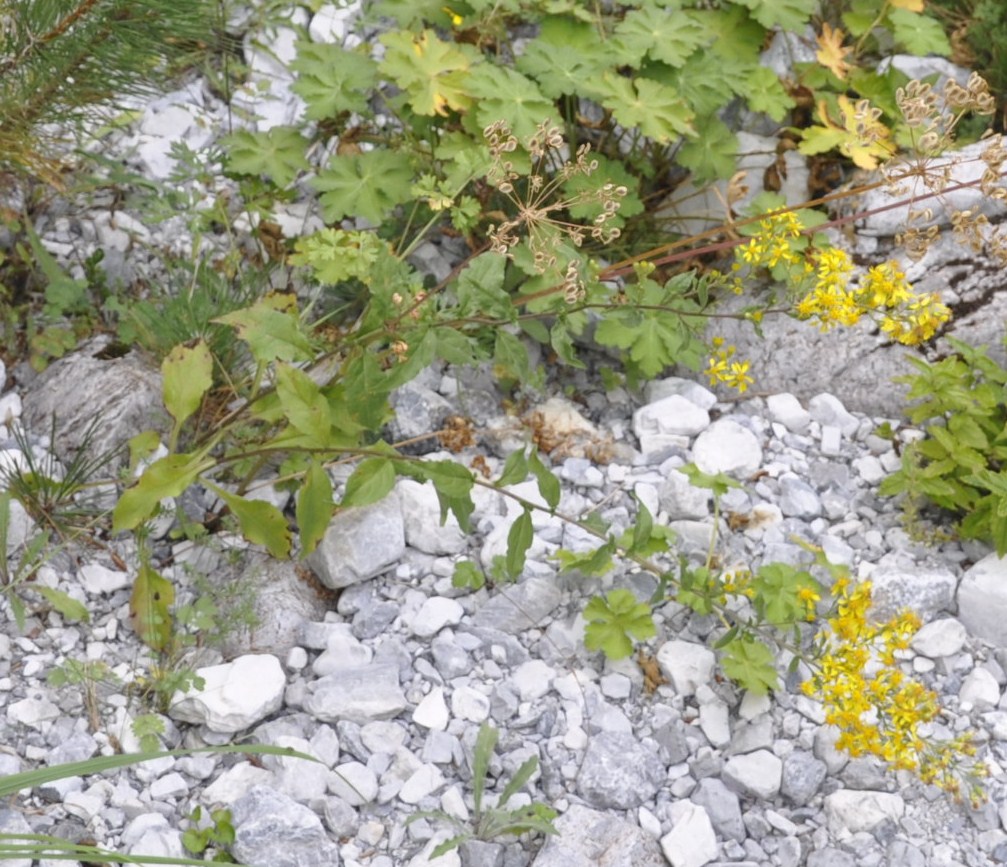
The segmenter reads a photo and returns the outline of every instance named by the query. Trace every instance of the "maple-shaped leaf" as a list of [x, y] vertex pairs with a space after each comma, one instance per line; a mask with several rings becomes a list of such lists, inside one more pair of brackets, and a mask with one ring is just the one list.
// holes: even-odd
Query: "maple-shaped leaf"
[[637, 128], [646, 136], [660, 143], [664, 143], [684, 135], [691, 136], [696, 134], [692, 124], [694, 113], [673, 89], [652, 79], [642, 78], [632, 79], [611, 73], [607, 73], [599, 80], [583, 86], [595, 94], [603, 106], [611, 111], [618, 123], [627, 128]]
[[801, 32], [813, 14], [817, 13], [819, 5], [818, 0], [736, 0], [742, 5], [748, 8], [753, 18], [760, 24], [768, 29], [778, 26], [783, 30], [791, 32]]
[[671, 14], [665, 9], [650, 6], [629, 12], [615, 29], [621, 62], [637, 69], [647, 56], [673, 67], [679, 67], [699, 48], [711, 41], [714, 34], [700, 21], [682, 12]]
[[599, 73], [606, 65], [597, 53], [587, 53], [569, 44], [558, 45], [539, 38], [530, 42], [515, 64], [519, 71], [534, 78], [543, 94], [551, 99], [576, 94], [580, 89], [584, 81]]
[[291, 63], [291, 69], [298, 74], [291, 88], [307, 103], [306, 118], [314, 120], [331, 118], [345, 111], [363, 114], [368, 112], [368, 96], [375, 86], [377, 65], [371, 58], [356, 51], [349, 51], [337, 44], [302, 41], [297, 42], [297, 58]]
[[833, 29], [827, 22], [822, 24], [822, 32], [816, 39], [820, 49], [816, 52], [816, 59], [841, 80], [845, 80], [850, 68], [844, 58], [854, 50], [852, 46], [844, 47], [842, 43], [845, 37], [844, 31], [839, 28]]
[[736, 137], [729, 127], [714, 113], [698, 120], [696, 124], [699, 135], [694, 139], [683, 142], [676, 154], [677, 162], [692, 173], [693, 181], [698, 184], [704, 184], [717, 179], [728, 178], [733, 175], [737, 167], [738, 144]]
[[766, 67], [755, 65], [743, 73], [736, 87], [738, 94], [746, 99], [751, 110], [765, 113], [774, 120], [781, 121], [795, 104], [793, 99], [787, 92], [776, 73]]
[[417, 114], [447, 116], [449, 109], [464, 111], [472, 105], [472, 98], [466, 87], [469, 69], [481, 56], [471, 46], [442, 41], [431, 29], [415, 35], [405, 31], [394, 31], [381, 36], [380, 41], [386, 48], [386, 54], [378, 70], [408, 94], [410, 105]]
[[501, 119], [507, 123], [514, 135], [521, 139], [532, 136], [540, 123], [557, 117], [555, 106], [542, 92], [536, 82], [515, 70], [486, 63], [474, 69], [468, 80], [469, 91], [476, 100], [474, 114], [479, 127], [483, 128]]
[[326, 223], [335, 223], [347, 216], [360, 216], [375, 224], [380, 223], [392, 208], [410, 199], [413, 173], [408, 156], [402, 153], [382, 150], [334, 157], [311, 183], [321, 194], [319, 199]]
[[234, 173], [257, 176], [262, 175], [270, 177], [277, 186], [286, 187], [295, 180], [299, 172], [310, 168], [305, 156], [307, 142], [294, 127], [277, 126], [263, 132], [254, 132], [243, 130], [224, 137], [222, 143], [227, 151], [227, 168]]
[[948, 56], [951, 52], [951, 46], [943, 27], [937, 20], [906, 8], [896, 8], [889, 11], [888, 18], [895, 40], [910, 53], [920, 57], [930, 54]]

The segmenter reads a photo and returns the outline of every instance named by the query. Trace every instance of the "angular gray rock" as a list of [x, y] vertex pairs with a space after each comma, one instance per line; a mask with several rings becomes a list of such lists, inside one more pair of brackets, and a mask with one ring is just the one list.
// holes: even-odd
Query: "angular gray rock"
[[748, 836], [742, 816], [739, 798], [718, 779], [710, 777], [700, 781], [689, 797], [693, 803], [705, 809], [707, 815], [713, 827], [721, 837], [735, 840], [740, 843]]
[[325, 722], [345, 720], [362, 725], [370, 721], [390, 719], [408, 707], [405, 696], [399, 684], [398, 666], [390, 663], [373, 663], [369, 665], [343, 668], [308, 684], [308, 694], [304, 701], [304, 709], [314, 717]]
[[107, 352], [112, 338], [99, 336], [81, 345], [78, 349], [55, 362], [27, 386], [23, 394], [24, 408], [22, 419], [28, 429], [38, 432], [49, 432], [53, 417], [56, 421], [56, 435], [52, 451], [65, 463], [85, 446], [84, 437], [95, 417], [100, 415], [100, 422], [94, 426], [93, 435], [87, 446], [87, 455], [92, 458], [110, 450], [117, 450], [117, 457], [106, 467], [110, 473], [124, 467], [127, 456], [126, 444], [131, 437], [152, 428], [166, 435], [170, 420], [163, 407], [161, 374], [152, 363], [135, 351], [119, 357]]
[[726, 785], [741, 795], [752, 798], [767, 799], [774, 797], [779, 791], [782, 783], [782, 762], [777, 756], [767, 750], [760, 750], [752, 753], [731, 757], [724, 766], [722, 778]]
[[634, 823], [579, 805], [574, 805], [554, 822], [559, 834], [549, 837], [532, 864], [532, 867], [667, 867], [667, 863], [656, 840]]
[[827, 775], [827, 765], [811, 753], [804, 750], [794, 750], [783, 762], [782, 776], [780, 792], [796, 806], [806, 806], [819, 790]]
[[585, 753], [577, 779], [577, 790], [588, 803], [600, 809], [629, 809], [637, 807], [654, 795], [665, 780], [666, 769], [658, 754], [632, 735], [618, 732], [602, 732], [591, 739]]
[[376, 576], [399, 560], [406, 551], [405, 532], [401, 504], [395, 491], [380, 501], [368, 506], [347, 508], [335, 515], [316, 550], [306, 558], [306, 562], [324, 584], [334, 589], [344, 588]]
[[1007, 560], [999, 559], [995, 553], [991, 553], [976, 563], [965, 572], [958, 587], [957, 599], [959, 620], [970, 634], [983, 639], [998, 647], [1007, 647]]
[[562, 600], [562, 593], [556, 580], [531, 577], [515, 585], [508, 585], [494, 595], [472, 615], [472, 624], [476, 627], [487, 627], [514, 634], [538, 627]]
[[712, 474], [723, 472], [737, 479], [748, 479], [761, 465], [763, 454], [758, 438], [749, 430], [733, 419], [725, 418], [714, 422], [697, 437], [693, 445], [693, 460], [701, 471]]
[[673, 803], [669, 810], [673, 825], [672, 830], [661, 838], [660, 842], [663, 853], [673, 867], [702, 867], [718, 856], [719, 849], [712, 824], [704, 808], [687, 800]]
[[950, 570], [933, 568], [901, 568], [890, 566], [880, 566], [869, 575], [872, 585], [872, 615], [882, 620], [887, 620], [907, 608], [917, 614], [925, 623], [940, 612], [952, 610], [958, 579]]
[[232, 815], [235, 832], [235, 841], [231, 850], [237, 860], [251, 867], [339, 867], [341, 860], [338, 846], [330, 841], [318, 816], [311, 810], [285, 795], [263, 786], [256, 786], [232, 805]]

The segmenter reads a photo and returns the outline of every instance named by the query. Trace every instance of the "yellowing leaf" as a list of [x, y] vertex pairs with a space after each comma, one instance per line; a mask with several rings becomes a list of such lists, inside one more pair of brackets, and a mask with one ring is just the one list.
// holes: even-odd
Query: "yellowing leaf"
[[842, 46], [845, 35], [843, 29], [834, 29], [827, 23], [823, 23], [822, 32], [816, 39], [820, 49], [816, 52], [816, 59], [840, 79], [844, 80], [849, 71], [849, 66], [844, 59], [854, 48]]
[[924, 11], [924, 0], [889, 0], [889, 5], [893, 8], [898, 9], [902, 9], [913, 12], [920, 13]]
[[838, 123], [830, 116], [826, 100], [821, 100], [818, 105], [818, 115], [822, 125], [810, 127], [802, 132], [803, 139], [798, 148], [802, 154], [817, 154], [836, 148], [861, 168], [869, 170], [876, 169], [880, 162], [886, 161], [896, 152], [889, 129], [882, 124], [865, 99], [854, 103], [843, 94], [836, 99], [842, 116], [842, 123]]
[[388, 49], [379, 71], [408, 93], [413, 110], [422, 115], [448, 115], [448, 109], [464, 112], [472, 103], [472, 99], [463, 86], [470, 66], [478, 56], [469, 46], [460, 46], [440, 40], [434, 31], [428, 29], [415, 36], [402, 30], [385, 34], [380, 40]]
[[174, 601], [174, 590], [172, 584], [148, 565], [142, 564], [135, 580], [129, 606], [129, 617], [131, 626], [144, 643], [157, 651], [166, 651], [170, 644], [172, 633], [172, 621], [170, 609]]

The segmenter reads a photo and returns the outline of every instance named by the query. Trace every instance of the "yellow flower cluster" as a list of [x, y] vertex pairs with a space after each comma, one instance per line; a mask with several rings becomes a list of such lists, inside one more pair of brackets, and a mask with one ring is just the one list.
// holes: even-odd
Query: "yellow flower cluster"
[[939, 328], [950, 319], [950, 311], [935, 294], [917, 296], [896, 262], [890, 261], [872, 267], [857, 285], [851, 284], [853, 264], [847, 252], [834, 248], [806, 250], [803, 240], [799, 241], [804, 226], [795, 213], [784, 213], [760, 220], [758, 233], [736, 249], [733, 280], [735, 292], [742, 282], [738, 272], [748, 268], [770, 268], [777, 279], [783, 281], [798, 299], [794, 308], [800, 319], [816, 319], [824, 332], [837, 325], [853, 326], [866, 315], [875, 319], [884, 333], [894, 340], [907, 345], [919, 345], [932, 338]]
[[738, 256], [742, 262], [752, 267], [765, 267], [774, 268], [779, 264], [794, 265], [802, 263], [802, 257], [795, 248], [794, 241], [800, 237], [803, 227], [797, 216], [791, 212], [766, 217], [760, 221], [758, 233], [738, 249]]
[[923, 727], [935, 719], [940, 709], [936, 694], [918, 682], [905, 676], [897, 665], [895, 652], [906, 648], [921, 623], [914, 613], [905, 612], [881, 625], [870, 620], [868, 615], [871, 604], [871, 582], [852, 585], [848, 577], [840, 574], [833, 585], [834, 613], [818, 637], [823, 652], [813, 663], [814, 675], [801, 686], [806, 695], [819, 699], [825, 707], [825, 721], [841, 731], [835, 746], [855, 756], [874, 755], [889, 763], [893, 768], [916, 772], [924, 782], [934, 784], [958, 796], [963, 776], [974, 778], [969, 797], [981, 799], [981, 791], [975, 781], [982, 771], [973, 767], [963, 770], [962, 758], [974, 755], [975, 749], [966, 734], [948, 741], [936, 741], [922, 734]]
[[712, 340], [714, 351], [708, 360], [706, 372], [711, 385], [722, 383], [736, 389], [741, 393], [745, 392], [754, 381], [749, 372], [751, 365], [750, 361], [743, 361], [733, 360], [736, 350], [734, 346], [724, 346], [724, 339], [719, 337]]
[[907, 345], [918, 345], [932, 338], [938, 329], [950, 319], [950, 311], [935, 294], [916, 295], [897, 263], [890, 261], [871, 267], [856, 289], [850, 288], [846, 277], [852, 270], [852, 264], [844, 251], [829, 248], [819, 253], [814, 288], [795, 305], [798, 316], [803, 319], [816, 317], [824, 331], [836, 324], [853, 326], [863, 315], [878, 312], [882, 314], [880, 324], [881, 330], [893, 339]]

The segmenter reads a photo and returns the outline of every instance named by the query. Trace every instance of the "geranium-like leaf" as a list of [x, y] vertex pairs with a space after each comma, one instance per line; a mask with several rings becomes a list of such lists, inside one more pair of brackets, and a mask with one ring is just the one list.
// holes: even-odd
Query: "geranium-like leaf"
[[406, 92], [413, 110], [419, 115], [447, 115], [449, 109], [464, 111], [472, 105], [472, 98], [467, 88], [469, 68], [481, 57], [473, 47], [441, 40], [434, 31], [427, 29], [416, 35], [404, 30], [384, 34], [379, 41], [387, 48], [379, 71]]
[[668, 10], [648, 5], [643, 8], [630, 11], [616, 27], [615, 32], [621, 50], [620, 61], [637, 69], [647, 56], [673, 67], [680, 67], [699, 48], [711, 41], [713, 35], [704, 25], [703, 20], [691, 17], [688, 12], [678, 11], [671, 15]]
[[694, 135], [695, 131], [692, 124], [694, 113], [675, 91], [655, 80], [639, 77], [633, 79], [607, 72], [602, 78], [586, 86], [599, 100], [603, 106], [611, 110], [616, 120], [623, 126], [629, 128], [638, 128], [644, 135], [661, 143], [673, 140], [683, 135]]
[[758, 695], [763, 695], [778, 686], [778, 677], [775, 666], [775, 660], [772, 650], [763, 642], [748, 636], [739, 636], [724, 646], [721, 664], [725, 674], [741, 686]]
[[301, 172], [310, 168], [305, 155], [307, 143], [295, 127], [277, 126], [263, 132], [240, 131], [224, 137], [221, 141], [228, 153], [227, 166], [230, 171], [239, 174], [270, 177], [277, 186], [285, 187], [291, 184]]
[[321, 195], [319, 199], [325, 220], [333, 224], [346, 217], [362, 217], [376, 224], [380, 223], [392, 208], [410, 199], [413, 179], [413, 170], [408, 156], [400, 151], [377, 150], [365, 153], [335, 156], [311, 183]]
[[480, 128], [500, 120], [505, 121], [516, 136], [521, 139], [531, 136], [541, 122], [557, 118], [556, 106], [540, 89], [536, 82], [515, 70], [486, 63], [480, 65], [473, 70], [467, 85], [469, 91], [475, 99], [474, 112]]
[[307, 106], [306, 117], [313, 120], [333, 118], [342, 112], [368, 113], [368, 98], [376, 83], [377, 65], [370, 57], [357, 51], [350, 51], [335, 43], [315, 43], [301, 40], [297, 44], [297, 57], [291, 64], [291, 69], [298, 74], [291, 88], [306, 101]]

